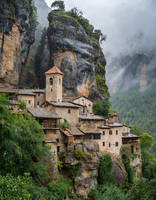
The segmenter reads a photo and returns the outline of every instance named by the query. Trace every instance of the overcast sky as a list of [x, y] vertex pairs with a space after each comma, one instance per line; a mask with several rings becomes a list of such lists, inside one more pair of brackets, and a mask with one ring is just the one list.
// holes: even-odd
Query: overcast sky
[[[156, 47], [156, 0], [64, 0], [67, 10], [71, 8], [76, 7], [83, 12], [84, 16], [87, 17], [96, 29], [101, 29], [103, 33], [107, 35], [107, 40], [103, 44], [104, 53], [106, 54], [111, 53], [112, 56], [125, 53], [132, 53], [140, 51], [145, 51]], [[50, 6], [53, 0], [46, 0], [47, 4]]]

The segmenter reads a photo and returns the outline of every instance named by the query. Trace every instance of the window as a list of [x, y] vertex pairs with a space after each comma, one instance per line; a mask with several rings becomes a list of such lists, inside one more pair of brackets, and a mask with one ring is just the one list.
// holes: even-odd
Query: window
[[50, 85], [53, 85], [53, 78], [51, 78], [49, 79]]
[[91, 104], [87, 105], [90, 107], [91, 107]]
[[90, 134], [86, 134], [85, 137], [85, 139], [92, 139], [92, 135]]
[[28, 100], [28, 104], [31, 104], [31, 100]]
[[116, 148], [119, 144], [117, 141], [115, 144]]
[[60, 151], [60, 146], [57, 146], [57, 153], [61, 152]]
[[40, 96], [40, 93], [38, 93], [38, 96]]
[[116, 130], [116, 135], [118, 135], [118, 130]]
[[40, 104], [41, 103], [37, 102], [37, 106], [40, 106]]
[[68, 109], [68, 113], [70, 114], [71, 113], [71, 109]]
[[61, 79], [59, 79], [59, 83], [61, 86]]
[[56, 141], [59, 142], [59, 139], [57, 137]]
[[103, 146], [105, 146], [105, 142], [103, 142]]
[[51, 89], [51, 93], [53, 91], [52, 87]]
[[132, 144], [131, 149], [131, 153], [134, 154], [134, 146]]
[[109, 135], [112, 135], [112, 130], [109, 130]]
[[111, 147], [111, 143], [109, 143], [109, 147]]
[[103, 135], [105, 135], [105, 131], [103, 131]]
[[102, 139], [101, 138], [100, 134], [94, 134], [93, 137], [94, 140], [98, 139]]
[[75, 136], [74, 135], [74, 140], [80, 140], [81, 138], [81, 136], [77, 136], [79, 135]]

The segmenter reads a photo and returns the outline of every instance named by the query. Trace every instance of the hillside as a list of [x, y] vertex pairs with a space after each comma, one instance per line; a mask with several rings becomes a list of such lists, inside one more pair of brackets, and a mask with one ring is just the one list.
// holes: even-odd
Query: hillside
[[141, 131], [147, 132], [156, 137], [156, 115], [155, 111], [156, 105], [156, 92], [155, 88], [149, 88], [143, 92], [133, 89], [130, 90], [122, 93], [118, 93], [118, 94], [112, 96], [111, 101], [114, 110], [115, 109], [119, 114], [120, 118], [123, 123], [127, 123], [131, 126], [138, 126], [143, 130]]

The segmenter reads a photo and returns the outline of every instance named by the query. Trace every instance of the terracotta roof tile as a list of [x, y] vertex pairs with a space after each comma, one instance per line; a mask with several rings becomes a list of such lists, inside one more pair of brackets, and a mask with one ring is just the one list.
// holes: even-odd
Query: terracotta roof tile
[[46, 72], [44, 73], [47, 74], [59, 74], [64, 75], [64, 73], [60, 71], [61, 70], [57, 67], [55, 66], [53, 67]]

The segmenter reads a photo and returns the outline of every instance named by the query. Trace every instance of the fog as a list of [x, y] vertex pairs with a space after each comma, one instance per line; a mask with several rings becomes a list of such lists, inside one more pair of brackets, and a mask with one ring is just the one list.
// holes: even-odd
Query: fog
[[[101, 29], [103, 33], [107, 35], [107, 40], [102, 44], [103, 50], [107, 60], [108, 66], [112, 61], [113, 56], [118, 58], [122, 55], [134, 55], [137, 53], [149, 54], [152, 50], [156, 49], [156, 28], [155, 24], [156, 18], [156, 0], [95, 0], [97, 1], [91, 0], [64, 0], [67, 10], [71, 8], [76, 7], [83, 12], [84, 16], [87, 17], [96, 29]], [[46, 0], [47, 4], [50, 6], [53, 1], [49, 0]]]

